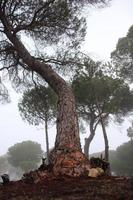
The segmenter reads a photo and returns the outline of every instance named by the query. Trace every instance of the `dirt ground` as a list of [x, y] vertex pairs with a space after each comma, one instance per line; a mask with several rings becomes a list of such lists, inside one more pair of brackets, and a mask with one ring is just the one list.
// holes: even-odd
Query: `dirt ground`
[[56, 177], [52, 176], [50, 177], [46, 177], [43, 179], [36, 180], [36, 181], [32, 179], [26, 179], [15, 182], [10, 182], [6, 185], [0, 186], [0, 200], [133, 200], [133, 178], [125, 177], [114, 177], [110, 176], [93, 178], [85, 177], [74, 178], [66, 177]]

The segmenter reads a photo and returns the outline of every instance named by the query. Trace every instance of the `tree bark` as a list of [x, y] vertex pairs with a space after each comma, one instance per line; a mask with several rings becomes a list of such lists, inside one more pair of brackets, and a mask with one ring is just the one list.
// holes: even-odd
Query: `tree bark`
[[48, 131], [48, 122], [47, 115], [46, 113], [45, 120], [45, 129], [46, 143], [46, 148], [47, 160], [47, 164], [49, 164], [49, 144]]
[[79, 134], [79, 129], [77, 115], [75, 105], [75, 99], [72, 90], [62, 78], [47, 64], [39, 61], [32, 56], [30, 54], [17, 36], [13, 35], [10, 24], [4, 16], [0, 13], [2, 23], [5, 29], [5, 33], [7, 37], [15, 48], [23, 62], [28, 66], [30, 70], [37, 72], [41, 77], [45, 79], [45, 80], [57, 94], [59, 99], [58, 104], [58, 108], [57, 129], [57, 133], [54, 150], [52, 154], [52, 162], [54, 166], [54, 171], [55, 175], [64, 174], [72, 176], [77, 176], [81, 175], [88, 166], [89, 163], [84, 154], [82, 153], [81, 148]]
[[104, 138], [105, 146], [105, 160], [108, 161], [109, 161], [109, 145], [106, 131], [105, 126], [102, 119], [101, 120], [101, 124]]
[[[99, 114], [100, 121], [102, 128], [104, 140], [105, 146], [105, 160], [108, 161], [109, 161], [109, 147], [107, 135], [105, 127], [101, 113], [100, 108], [97, 100], [97, 106]], [[106, 113], [106, 118], [108, 116]]]
[[85, 138], [84, 152], [87, 157], [89, 158], [89, 155], [90, 145], [95, 135], [94, 124], [94, 120], [93, 118], [90, 122], [90, 134], [88, 138]]

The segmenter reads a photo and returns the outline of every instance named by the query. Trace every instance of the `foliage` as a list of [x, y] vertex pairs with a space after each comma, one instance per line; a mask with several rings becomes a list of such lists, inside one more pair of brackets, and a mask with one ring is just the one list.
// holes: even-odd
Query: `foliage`
[[[120, 175], [133, 176], [133, 163], [132, 159], [133, 147], [133, 142], [131, 141], [126, 143], [125, 143], [121, 145], [115, 150], [110, 150], [109, 153], [109, 160], [111, 168], [111, 171], [116, 175]], [[104, 156], [104, 152], [96, 152], [98, 153], [94, 153], [89, 156], [92, 157], [99, 157], [99, 159], [101, 155]]]
[[133, 161], [132, 157], [133, 153], [133, 141], [129, 141], [129, 142], [123, 144], [116, 149], [116, 153], [115, 153], [116, 155], [114, 160], [112, 160], [112, 171], [116, 173], [118, 175], [124, 175], [133, 176]]
[[20, 113], [23, 119], [28, 121], [30, 124], [39, 125], [40, 123], [44, 123], [45, 120], [50, 121], [51, 121], [54, 119], [55, 119], [57, 112], [57, 97], [53, 90], [49, 87], [41, 86], [39, 86], [27, 91], [23, 94], [22, 100], [18, 103]]
[[113, 62], [118, 74], [123, 77], [126, 78], [131, 81], [133, 80], [133, 26], [131, 26], [126, 36], [124, 37], [119, 39], [116, 47], [115, 51], [113, 51], [111, 55]]
[[10, 101], [10, 99], [9, 94], [7, 89], [3, 84], [1, 81], [1, 76], [0, 78], [0, 103], [4, 104], [5, 103], [9, 103]]
[[31, 124], [38, 125], [41, 123], [45, 124], [46, 143], [47, 160], [49, 163], [49, 148], [48, 129], [48, 123], [53, 122], [51, 121], [55, 120], [57, 113], [57, 97], [54, 91], [49, 87], [41, 86], [39, 86], [27, 91], [23, 94], [23, 97], [19, 104], [18, 103], [20, 113], [23, 119], [28, 121]]
[[4, 156], [0, 156], [0, 174], [3, 174], [7, 172], [9, 168], [9, 165], [7, 160], [7, 156], [5, 154]]
[[77, 106], [79, 113], [80, 116], [87, 120], [90, 120], [91, 116], [95, 116], [95, 117], [99, 115], [97, 104], [98, 104], [101, 113], [109, 115], [110, 114], [114, 114], [118, 116], [120, 116], [124, 115], [133, 108], [132, 102], [133, 96], [133, 94], [128, 85], [121, 79], [117, 78], [113, 78], [109, 76], [102, 74], [102, 70], [98, 70], [93, 76], [88, 73], [83, 72], [83, 73], [78, 76], [78, 74], [76, 77], [73, 81], [72, 85], [77, 101]]
[[10, 175], [10, 179], [13, 180], [17, 180], [21, 178], [23, 173], [21, 169], [18, 167], [17, 168], [12, 166], [13, 165], [9, 164], [7, 157], [7, 153], [6, 155], [0, 156], [0, 175], [4, 174], [8, 174]]
[[85, 138], [85, 142], [84, 151], [86, 156], [90, 156], [88, 154], [91, 141], [92, 141], [95, 134], [96, 128], [101, 123], [103, 132], [105, 144], [105, 157], [108, 161], [108, 141], [105, 127], [108, 123], [109, 117], [112, 113], [118, 122], [122, 122], [122, 117], [126, 115], [130, 111], [133, 109], [133, 94], [129, 87], [122, 79], [118, 78], [113, 78], [109, 76], [105, 73], [102, 68], [102, 64], [98, 62], [96, 63], [90, 60], [89, 62], [86, 62], [84, 67], [79, 69], [72, 83], [72, 87], [76, 97], [77, 102], [77, 108], [79, 116], [88, 123], [89, 122], [90, 133], [88, 138]]
[[[70, 66], [68, 60], [73, 61], [68, 57], [72, 57], [76, 49], [79, 49], [80, 44], [84, 39], [86, 31], [86, 20], [82, 13], [83, 8], [87, 5], [91, 5], [95, 4], [102, 5], [110, 1], [108, 0], [70, 0], [66, 1], [54, 0], [46, 0], [48, 1], [40, 0], [23, 1], [17, 0], [16, 1], [10, 0], [0, 0], [0, 40], [0, 60], [2, 64], [0, 70], [8, 70], [10, 80], [12, 81], [13, 85], [17, 86], [23, 83], [30, 84], [29, 82], [32, 78], [33, 71], [32, 66], [28, 66], [21, 57], [20, 53], [18, 51], [18, 43], [15, 42], [16, 48], [13, 43], [12, 37], [17, 40], [25, 43], [29, 40], [33, 43], [32, 50], [25, 45], [30, 53], [38, 60], [45, 63], [50, 65], [55, 68], [68, 64], [67, 66]], [[52, 49], [52, 57], [50, 53], [49, 48]]]
[[18, 143], [8, 149], [8, 154], [7, 152], [8, 158], [8, 160], [11, 165], [15, 167], [19, 167], [25, 172], [26, 172], [33, 169], [37, 168], [38, 163], [39, 163], [42, 156], [42, 150], [40, 144], [39, 144], [35, 142], [29, 141], [25, 141], [21, 143]]
[[133, 122], [132, 124], [127, 130], [127, 135], [132, 141], [133, 137]]

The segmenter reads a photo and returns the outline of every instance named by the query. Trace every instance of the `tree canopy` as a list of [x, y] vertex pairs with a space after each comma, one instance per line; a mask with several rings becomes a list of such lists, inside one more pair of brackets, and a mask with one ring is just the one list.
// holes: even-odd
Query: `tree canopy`
[[[32, 38], [35, 43], [32, 48], [34, 50], [26, 49], [34, 56], [38, 59], [54, 67], [56, 66], [68, 64], [64, 61], [66, 61], [73, 51], [72, 49], [78, 48], [81, 42], [84, 38], [86, 31], [86, 20], [81, 13], [81, 11], [85, 5], [90, 4], [103, 4], [108, 2], [110, 0], [87, 0], [79, 1], [71, 0], [67, 1], [53, 0], [35, 0], [37, 1], [31, 0], [30, 2], [17, 0], [15, 1], [11, 0], [1, 0], [0, 5], [0, 18], [1, 22], [0, 31], [1, 40], [0, 45], [0, 53], [2, 65], [1, 69], [8, 70], [10, 77], [13, 83], [18, 85], [22, 82], [27, 80], [30, 75], [29, 70], [34, 71], [31, 66], [21, 58], [21, 54], [18, 50], [19, 40], [23, 41], [23, 37], [27, 35], [27, 40]], [[58, 56], [52, 55], [50, 58], [46, 47], [51, 46], [58, 52]], [[19, 70], [23, 68], [28, 70], [23, 70], [24, 79], [22, 79], [22, 74], [23, 73], [19, 74]], [[69, 54], [68, 51], [63, 55], [64, 49], [69, 49]], [[22, 50], [24, 46], [22, 44], [21, 49]], [[62, 54], [60, 57], [60, 53]], [[15, 43], [14, 38], [16, 41]]]
[[30, 90], [30, 89], [26, 91], [23, 95], [23, 96], [18, 105], [20, 113], [22, 117], [22, 119], [27, 121], [31, 124], [38, 125], [45, 122], [45, 119], [50, 122], [51, 121], [56, 118], [57, 112], [57, 97], [53, 90], [49, 87], [42, 86], [38, 86]]
[[0, 173], [1, 175], [7, 172], [9, 168], [8, 161], [7, 162], [7, 157], [5, 154], [4, 156], [0, 156]]
[[95, 134], [96, 129], [97, 125], [101, 124], [103, 129], [104, 138], [107, 142], [107, 137], [105, 134], [105, 127], [104, 125], [108, 122], [108, 118], [110, 114], [114, 115], [116, 120], [120, 121], [120, 119], [133, 109], [133, 94], [128, 85], [122, 80], [124, 79], [117, 78], [113, 78], [107, 75], [105, 75], [103, 71], [99, 68], [98, 67], [100, 64], [92, 62], [92, 66], [90, 65], [86, 65], [86, 69], [85, 67], [84, 70], [78, 71], [78, 72], [73, 81], [72, 86], [73, 89], [76, 97], [77, 103], [77, 109], [80, 117], [88, 122], [89, 122], [90, 130], [89, 136], [85, 141], [85, 147], [84, 149], [87, 156], [88, 154], [89, 146]]
[[130, 127], [129, 125], [129, 128], [127, 130], [127, 135], [132, 141], [133, 137], [133, 122]]
[[89, 120], [91, 116], [91, 113], [94, 113], [95, 116], [99, 115], [98, 112], [97, 104], [99, 105], [101, 114], [102, 113], [111, 114], [116, 114], [114, 115], [121, 116], [127, 114], [127, 112], [132, 110], [133, 107], [132, 102], [133, 94], [128, 85], [122, 80], [124, 79], [117, 78], [113, 78], [107, 75], [102, 74], [101, 70], [98, 74], [98, 71], [94, 76], [90, 76], [89, 72], [84, 72], [78, 76], [78, 74], [73, 81], [72, 85], [77, 101], [77, 106], [79, 113], [79, 115], [85, 119]]
[[112, 52], [111, 56], [115, 67], [118, 74], [118, 75], [122, 76], [127, 79], [132, 81], [133, 79], [133, 26], [131, 26], [128, 31], [127, 35], [124, 37], [119, 39], [117, 45], [116, 44], [116, 49]]
[[132, 157], [133, 153], [133, 141], [128, 141], [130, 142], [127, 142], [123, 144], [117, 148], [115, 153], [115, 157], [112, 161], [112, 171], [113, 171], [118, 175], [120, 175], [133, 176], [133, 161]]
[[45, 130], [46, 143], [47, 161], [49, 164], [49, 148], [48, 129], [48, 123], [49, 123], [56, 120], [57, 114], [57, 97], [55, 93], [50, 87], [40, 86], [36, 87], [29, 90], [24, 93], [22, 98], [18, 105], [20, 113], [20, 114], [22, 117], [22, 119], [27, 121], [31, 124], [37, 125], [42, 124], [44, 124]]
[[18, 143], [14, 145], [8, 149], [7, 157], [10, 164], [15, 167], [19, 167], [25, 172], [30, 171], [28, 170], [36, 169], [42, 157], [42, 153], [41, 145], [35, 142], [29, 141], [23, 141], [25, 142]]

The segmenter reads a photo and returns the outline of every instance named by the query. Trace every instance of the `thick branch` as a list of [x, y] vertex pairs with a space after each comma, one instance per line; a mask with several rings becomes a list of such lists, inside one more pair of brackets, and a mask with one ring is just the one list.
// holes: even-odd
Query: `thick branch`
[[62, 146], [63, 148], [66, 146], [69, 148], [75, 149], [81, 151], [80, 141], [79, 136], [79, 130], [77, 116], [75, 105], [75, 99], [71, 89], [63, 79], [47, 64], [39, 61], [33, 57], [31, 55], [19, 39], [18, 37], [13, 34], [12, 28], [9, 24], [6, 18], [0, 11], [1, 20], [3, 24], [5, 29], [5, 33], [8, 38], [12, 43], [18, 53], [19, 56], [23, 61], [31, 70], [36, 72], [42, 77], [46, 80], [46, 81], [52, 88], [57, 94], [59, 98], [58, 108], [59, 112], [57, 122], [57, 135], [56, 139], [55, 148], [58, 148]]
[[36, 26], [41, 24], [39, 23], [43, 21], [41, 20], [45, 20], [44, 19], [44, 16], [43, 19], [42, 19], [38, 20], [37, 19], [37, 15], [42, 11], [43, 11], [43, 17], [44, 15], [44, 14], [46, 10], [50, 4], [54, 3], [55, 0], [49, 0], [51, 1], [47, 1], [44, 5], [34, 12], [33, 16], [30, 23], [28, 24], [19, 24], [14, 30], [14, 34], [15, 34], [20, 31], [25, 30], [30, 30], [34, 28]]
[[24, 63], [26, 63], [29, 67], [31, 70], [35, 71], [41, 75], [51, 86], [55, 91], [58, 95], [59, 94], [60, 88], [58, 80], [65, 86], [66, 84], [64, 80], [55, 72], [54, 72], [50, 66], [37, 60], [33, 57], [32, 57], [28, 51], [19, 39], [13, 34], [12, 29], [12, 28], [8, 22], [6, 18], [0, 10], [0, 12], [1, 20], [3, 24], [5, 29], [4, 31], [9, 40], [10, 40], [15, 48], [18, 52], [20, 57], [23, 59]]

